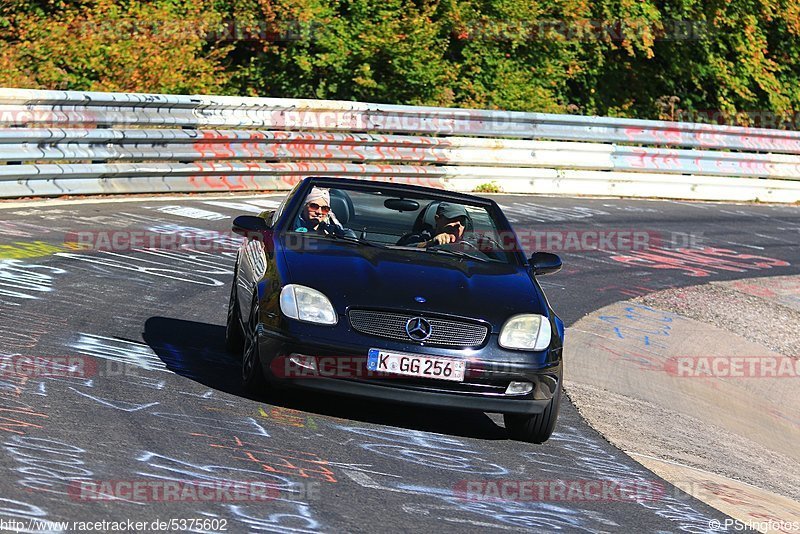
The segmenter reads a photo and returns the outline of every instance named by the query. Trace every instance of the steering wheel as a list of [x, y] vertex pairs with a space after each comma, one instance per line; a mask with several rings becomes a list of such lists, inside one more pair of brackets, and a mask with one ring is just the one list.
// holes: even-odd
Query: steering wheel
[[459, 247], [468, 248], [468, 247], [484, 256], [486, 254], [482, 251], [481, 251], [479, 247], [473, 243], [467, 240], [461, 240], [456, 242], [451, 243], [447, 243], [440, 245], [435, 245], [436, 248], [443, 248], [449, 250], [459, 249]]

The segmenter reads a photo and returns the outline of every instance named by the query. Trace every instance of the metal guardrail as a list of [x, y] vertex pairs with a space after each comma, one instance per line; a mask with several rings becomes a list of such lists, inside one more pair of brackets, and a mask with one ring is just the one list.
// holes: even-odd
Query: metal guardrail
[[47, 91], [0, 89], [0, 164], [0, 197], [105, 193], [272, 189], [284, 189], [304, 175], [319, 174], [401, 180], [466, 190], [493, 180], [507, 192], [528, 192], [796, 202], [800, 199], [800, 132], [670, 122], [514, 112], [417, 107], [330, 101]]

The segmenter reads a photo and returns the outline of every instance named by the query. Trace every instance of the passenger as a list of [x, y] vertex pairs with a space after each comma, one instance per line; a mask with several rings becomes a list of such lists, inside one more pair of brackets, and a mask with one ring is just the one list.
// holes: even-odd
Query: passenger
[[340, 235], [344, 232], [342, 225], [337, 221], [335, 216], [331, 209], [330, 200], [330, 194], [328, 189], [314, 187], [306, 198], [305, 204], [295, 222], [294, 227], [294, 231], [299, 232], [310, 232], [325, 235], [335, 234]]
[[435, 227], [431, 230], [426, 229], [419, 232], [405, 235], [397, 242], [397, 246], [415, 246], [419, 248], [456, 243], [461, 242], [470, 219], [464, 205], [443, 202], [438, 205], [434, 219]]

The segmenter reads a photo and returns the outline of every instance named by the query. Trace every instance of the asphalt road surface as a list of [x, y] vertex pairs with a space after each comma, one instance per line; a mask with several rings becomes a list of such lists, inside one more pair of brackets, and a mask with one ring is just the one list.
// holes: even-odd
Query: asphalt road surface
[[[581, 491], [594, 482], [617, 488], [654, 488], [661, 481], [609, 444], [583, 422], [571, 404], [564, 402], [555, 435], [543, 446], [510, 441], [496, 415], [408, 407], [297, 392], [249, 398], [239, 390], [237, 361], [225, 352], [222, 340], [235, 251], [227, 235], [232, 217], [277, 205], [278, 196], [190, 197], [120, 202], [0, 207], [0, 474], [0, 528], [12, 522], [34, 532], [80, 529], [73, 525], [38, 524], [34, 521], [141, 521], [138, 530], [170, 530], [152, 521], [171, 521], [176, 530], [203, 532], [360, 532], [421, 531], [707, 532], [727, 517], [666, 484], [663, 492], [632, 499], [610, 493], [599, 500]], [[594, 199], [573, 199], [497, 196], [527, 246], [554, 250], [564, 257], [564, 271], [541, 279], [550, 301], [567, 325], [609, 303], [666, 288], [719, 280], [800, 273], [800, 207]], [[470, 488], [535, 481], [545, 489], [545, 498], [471, 499]], [[181, 236], [194, 247], [125, 250], [123, 240], [136, 235]], [[633, 231], [647, 237], [649, 250], [633, 250], [617, 237]], [[88, 239], [107, 250], [74, 250], [65, 243]], [[200, 480], [221, 491], [213, 495], [192, 493]], [[46, 371], [23, 364], [37, 358], [50, 364]], [[574, 493], [561, 495], [552, 488], [566, 487]], [[575, 250], [597, 244], [605, 250]], [[168, 486], [181, 494], [160, 494]]]

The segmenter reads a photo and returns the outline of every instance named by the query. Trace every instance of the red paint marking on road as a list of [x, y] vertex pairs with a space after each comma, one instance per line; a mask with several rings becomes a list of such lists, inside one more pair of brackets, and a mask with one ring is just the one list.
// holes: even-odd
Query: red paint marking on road
[[338, 482], [333, 471], [324, 466], [330, 463], [313, 453], [283, 449], [272, 449], [261, 444], [246, 442], [236, 436], [230, 437], [213, 436], [206, 434], [192, 433], [191, 436], [207, 438], [209, 447], [230, 451], [234, 459], [257, 463], [264, 471], [273, 473], [297, 476], [303, 478], [311, 478], [320, 479], [333, 483]]
[[736, 272], [790, 266], [789, 262], [773, 258], [739, 253], [733, 250], [708, 247], [698, 249], [678, 249], [672, 250], [653, 248], [646, 251], [631, 251], [623, 255], [611, 255], [612, 260], [629, 265], [658, 269], [672, 269], [683, 270], [687, 276], [698, 277], [705, 277], [715, 273], [720, 270]]

